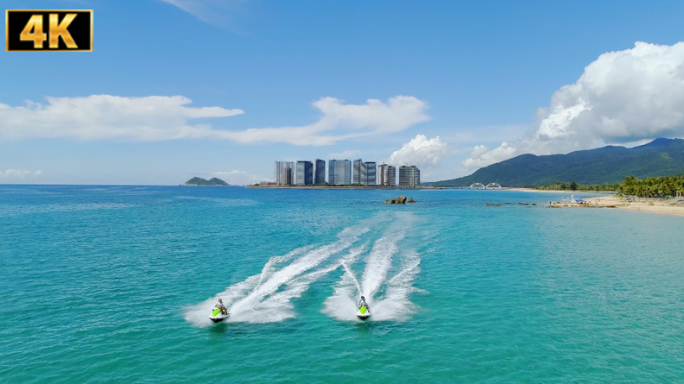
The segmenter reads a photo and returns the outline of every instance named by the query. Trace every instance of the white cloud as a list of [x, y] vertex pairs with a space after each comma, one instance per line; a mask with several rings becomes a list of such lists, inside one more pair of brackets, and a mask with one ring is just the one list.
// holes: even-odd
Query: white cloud
[[471, 157], [461, 164], [466, 168], [480, 167], [524, 153], [543, 154], [562, 153], [609, 144], [624, 144], [661, 137], [671, 137], [684, 136], [684, 41], [670, 46], [637, 42], [632, 49], [601, 54], [597, 60], [588, 65], [576, 83], [563, 86], [553, 94], [549, 108], [539, 108], [536, 113], [541, 122], [529, 136], [511, 144], [505, 143], [491, 151], [483, 152], [481, 146], [476, 147]]
[[297, 145], [328, 145], [343, 140], [357, 137], [402, 131], [415, 124], [429, 120], [429, 116], [425, 113], [428, 107], [427, 103], [411, 96], [398, 96], [390, 98], [386, 103], [376, 99], [369, 99], [363, 105], [344, 104], [342, 100], [330, 97], [324, 97], [313, 103], [314, 108], [318, 109], [323, 115], [318, 121], [310, 125], [297, 127], [268, 128], [250, 129], [239, 132], [221, 132], [233, 140], [246, 143], [255, 142], [285, 142]]
[[429, 116], [425, 114], [428, 104], [412, 96], [397, 96], [391, 98], [385, 103], [376, 99], [368, 99], [364, 105], [353, 105], [345, 104], [340, 100], [330, 97], [325, 97], [312, 104], [325, 115], [317, 124], [321, 125], [327, 128], [337, 126], [346, 126], [355, 130], [370, 128], [379, 133], [388, 133], [401, 131], [415, 124], [429, 120]]
[[370, 99], [363, 105], [344, 104], [341, 100], [325, 96], [312, 104], [323, 115], [316, 123], [304, 126], [269, 128], [253, 128], [240, 131], [214, 129], [207, 125], [190, 125], [189, 120], [200, 118], [216, 118], [233, 116], [245, 113], [239, 109], [227, 109], [220, 107], [190, 107], [191, 100], [181, 96], [154, 96], [133, 98], [104, 95], [93, 95], [79, 98], [48, 98], [45, 105], [28, 101], [26, 106], [16, 107], [0, 104], [0, 138], [11, 139], [42, 138], [69, 138], [81, 140], [95, 140], [121, 138], [142, 141], [153, 141], [190, 138], [207, 138], [230, 140], [242, 143], [271, 142], [284, 142], [296, 145], [326, 145], [350, 138], [400, 131], [430, 118], [425, 114], [428, 104], [412, 96], [398, 96], [390, 98], [386, 103], [375, 99]]
[[124, 138], [142, 141], [152, 141], [185, 138], [197, 138], [210, 136], [214, 133], [209, 127], [188, 125], [189, 119], [227, 117], [245, 113], [239, 109], [226, 109], [219, 107], [208, 107], [196, 108], [187, 106], [192, 100], [181, 96], [155, 96], [130, 98], [106, 95], [92, 95], [87, 97], [73, 98], [56, 98], [48, 97], [46, 105], [28, 101], [24, 107], [16, 107], [0, 104], [0, 138], [14, 139], [37, 138], [69, 138], [81, 140], [93, 140], [119, 138]]
[[400, 166], [405, 164], [412, 165], [416, 165], [419, 169], [424, 170], [427, 175], [432, 169], [440, 164], [441, 160], [452, 151], [447, 144], [441, 141], [438, 135], [430, 140], [424, 135], [419, 134], [406, 143], [399, 149], [393, 152], [386, 161], [389, 164]]
[[358, 150], [345, 150], [345, 151], [334, 153], [330, 153], [328, 156], [329, 159], [350, 159], [355, 157], [361, 152]]
[[245, 171], [237, 170], [232, 170], [226, 172], [218, 171], [220, 172], [215, 172], [213, 177], [216, 177], [223, 180], [227, 183], [233, 185], [243, 185], [254, 184], [266, 180], [270, 180], [270, 178], [250, 173]]
[[486, 166], [498, 162], [511, 158], [516, 152], [516, 148], [504, 142], [500, 146], [490, 151], [485, 145], [479, 145], [474, 148], [469, 158], [463, 161], [462, 165], [468, 169], [474, 169]]
[[39, 171], [32, 171], [12, 169], [7, 169], [4, 171], [0, 171], [0, 179], [7, 180], [23, 180], [28, 179], [35, 178], [41, 175], [43, 171], [37, 170]]

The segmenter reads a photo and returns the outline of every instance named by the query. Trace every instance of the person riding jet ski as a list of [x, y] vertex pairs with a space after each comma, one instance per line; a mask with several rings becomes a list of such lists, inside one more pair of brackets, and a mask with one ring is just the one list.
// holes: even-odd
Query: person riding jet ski
[[229, 317], [229, 314], [221, 299], [219, 299], [218, 302], [213, 308], [209, 317], [210, 320], [215, 323], [218, 323], [223, 321]]
[[370, 315], [370, 309], [368, 304], [366, 301], [364, 296], [361, 296], [361, 298], [358, 303], [358, 308], [357, 317], [362, 320], [366, 320]]
[[225, 315], [227, 315], [227, 310], [225, 306], [222, 301], [219, 297], [218, 302], [215, 306], [215, 307], [220, 309], [222, 314]]
[[358, 305], [359, 310], [360, 308], [365, 306], [368, 311], [370, 311], [370, 308], [366, 301], [364, 296], [361, 296]]

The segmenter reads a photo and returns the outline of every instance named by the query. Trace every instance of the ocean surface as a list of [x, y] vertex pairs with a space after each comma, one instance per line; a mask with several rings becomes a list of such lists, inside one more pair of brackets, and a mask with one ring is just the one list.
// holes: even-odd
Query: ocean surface
[[[380, 201], [400, 195], [401, 191], [323, 190], [108, 186], [22, 186], [0, 185], [0, 383], [98, 383], [103, 382], [170, 383], [229, 382], [249, 383], [448, 382], [491, 383], [611, 382], [662, 383], [684, 382], [684, 218], [610, 209], [546, 209], [542, 204], [568, 195], [498, 191], [449, 190], [405, 191], [417, 204], [385, 205]], [[226, 323], [212, 324], [208, 319], [210, 309], [220, 296], [233, 314]], [[371, 306], [372, 317], [364, 322], [355, 318], [355, 303], [363, 293]]]

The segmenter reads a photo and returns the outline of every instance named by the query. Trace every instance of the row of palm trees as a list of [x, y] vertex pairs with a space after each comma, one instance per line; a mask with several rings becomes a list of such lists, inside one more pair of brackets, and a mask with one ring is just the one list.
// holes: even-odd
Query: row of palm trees
[[570, 183], [563, 182], [550, 185], [536, 187], [536, 189], [543, 190], [559, 190], [582, 191], [616, 191], [619, 185], [617, 184], [606, 184], [586, 185], [578, 184], [574, 181]]
[[640, 180], [633, 176], [629, 176], [618, 186], [617, 191], [620, 195], [644, 197], [663, 197], [684, 196], [684, 175], [682, 176], [658, 177], [649, 177], [643, 180]]

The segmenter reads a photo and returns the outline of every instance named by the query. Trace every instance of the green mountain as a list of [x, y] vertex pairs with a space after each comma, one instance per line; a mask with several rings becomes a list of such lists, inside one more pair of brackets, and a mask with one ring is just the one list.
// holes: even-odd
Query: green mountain
[[189, 186], [230, 186], [226, 182], [220, 179], [216, 178], [212, 178], [208, 180], [201, 178], [197, 177], [193, 177], [193, 178], [189, 180], [185, 183], [182, 185]]
[[632, 148], [610, 146], [589, 150], [578, 151], [563, 155], [553, 155], [539, 156], [528, 154], [518, 156], [480, 169], [468, 176], [456, 179], [439, 181], [425, 184], [437, 186], [467, 187], [474, 183], [496, 183], [508, 187], [532, 187], [574, 181], [580, 184], [619, 184], [628, 176], [635, 176], [640, 179], [648, 177], [684, 175], [684, 140], [659, 138], [647, 144]]

